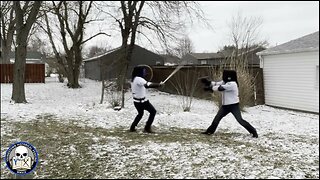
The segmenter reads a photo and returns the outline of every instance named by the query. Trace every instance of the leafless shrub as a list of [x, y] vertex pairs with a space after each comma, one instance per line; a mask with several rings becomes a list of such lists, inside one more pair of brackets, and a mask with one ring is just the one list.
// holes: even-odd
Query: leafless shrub
[[193, 102], [194, 94], [196, 90], [199, 76], [195, 69], [193, 72], [188, 69], [190, 68], [186, 69], [186, 72], [180, 70], [179, 72], [174, 75], [170, 81], [170, 82], [175, 89], [180, 96], [181, 94], [181, 101], [182, 101], [181, 105], [184, 112], [188, 112], [192, 109], [191, 108]]
[[[104, 91], [106, 95], [107, 101], [111, 106], [113, 108], [118, 107], [116, 106], [121, 106], [121, 100], [122, 96], [121, 95], [121, 91], [118, 91], [117, 89], [117, 85], [115, 81], [105, 81], [104, 87], [103, 91]], [[101, 102], [102, 104], [102, 101]]]

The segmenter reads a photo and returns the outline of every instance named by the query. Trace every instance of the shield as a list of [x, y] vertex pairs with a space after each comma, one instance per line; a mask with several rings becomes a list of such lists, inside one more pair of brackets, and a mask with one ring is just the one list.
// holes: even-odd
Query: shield
[[152, 68], [148, 65], [144, 64], [140, 64], [142, 65], [138, 65], [138, 67], [144, 67], [146, 70], [146, 74], [145, 78], [147, 81], [151, 81], [153, 77], [153, 72]]

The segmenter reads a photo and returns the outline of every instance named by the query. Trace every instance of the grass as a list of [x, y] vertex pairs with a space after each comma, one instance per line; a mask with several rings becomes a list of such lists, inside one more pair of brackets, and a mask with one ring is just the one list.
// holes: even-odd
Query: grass
[[[30, 174], [28, 178], [133, 178], [245, 178], [251, 176], [255, 178], [267, 178], [274, 173], [276, 169], [282, 169], [287, 171], [279, 178], [290, 178], [295, 177], [297, 172], [304, 174], [305, 178], [319, 178], [319, 152], [312, 154], [306, 154], [290, 144], [295, 143], [302, 145], [298, 148], [315, 149], [319, 147], [319, 139], [314, 137], [291, 135], [284, 137], [276, 134], [270, 133], [258, 140], [250, 137], [249, 135], [221, 130], [212, 136], [202, 135], [198, 129], [169, 128], [165, 131], [159, 127], [155, 130], [157, 134], [147, 134], [138, 129], [138, 132], [128, 132], [127, 127], [119, 127], [111, 129], [97, 128], [86, 126], [81, 126], [74, 120], [60, 120], [49, 114], [42, 114], [32, 121], [20, 123], [1, 119], [1, 129], [6, 131], [1, 137], [1, 151], [3, 155], [7, 148], [13, 143], [19, 140], [29, 142], [37, 149], [39, 156], [39, 163], [34, 173]], [[3, 165], [5, 162], [1, 161], [1, 178], [15, 178]]]

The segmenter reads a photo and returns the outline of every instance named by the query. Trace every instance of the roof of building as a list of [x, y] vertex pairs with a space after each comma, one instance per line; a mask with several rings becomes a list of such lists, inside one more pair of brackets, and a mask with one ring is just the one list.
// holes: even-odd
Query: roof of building
[[278, 54], [290, 53], [301, 52], [315, 51], [319, 51], [319, 31], [312, 33], [296, 39], [290, 41], [271, 48], [265, 50], [257, 53], [257, 55], [261, 55]]
[[[32, 51], [27, 51], [26, 58], [29, 59], [37, 59], [41, 60], [43, 56], [40, 52]], [[15, 52], [10, 52], [10, 58], [15, 58]]]
[[[233, 53], [234, 53], [233, 50], [223, 50], [216, 53], [191, 53], [189, 54], [198, 60], [204, 60], [204, 59], [208, 60], [212, 59], [211, 60], [224, 58], [234, 56]], [[240, 50], [239, 51], [239, 56], [243, 54], [244, 53], [248, 53], [256, 51], [261, 51], [261, 49], [266, 49], [262, 47], [255, 47], [248, 50], [244, 50], [246, 49]]]
[[[86, 59], [82, 60], [85, 62], [92, 61], [99, 59], [101, 57], [103, 57], [107, 55], [117, 51], [121, 49], [121, 46], [118, 47], [113, 49], [112, 49], [103, 54], [101, 54], [101, 55]], [[149, 50], [138, 45], [134, 44], [134, 47], [137, 47], [150, 52], [155, 54], [157, 55], [159, 55]]]
[[189, 54], [199, 60], [202, 59], [209, 59], [222, 58], [224, 57], [222, 53], [191, 53]]
[[[26, 58], [26, 63], [33, 63], [37, 64], [40, 63], [40, 64], [44, 63], [44, 55], [39, 52], [35, 51], [27, 51]], [[13, 63], [15, 62], [15, 52], [10, 52], [10, 62]]]
[[180, 64], [178, 63], [182, 60], [180, 58], [174, 55], [162, 54], [161, 55], [164, 59], [165, 63], [167, 63]]
[[97, 60], [99, 58], [111, 53], [120, 49], [121, 47], [121, 46], [110, 50], [103, 54], [93, 57], [86, 59], [83, 60], [83, 62]]

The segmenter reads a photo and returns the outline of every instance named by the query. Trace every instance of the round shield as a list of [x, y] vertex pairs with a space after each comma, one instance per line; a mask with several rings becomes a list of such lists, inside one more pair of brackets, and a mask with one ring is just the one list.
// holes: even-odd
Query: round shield
[[148, 81], [151, 81], [153, 77], [153, 72], [152, 68], [148, 65], [142, 64], [143, 65], [138, 65], [138, 67], [144, 67], [146, 71], [145, 79]]

